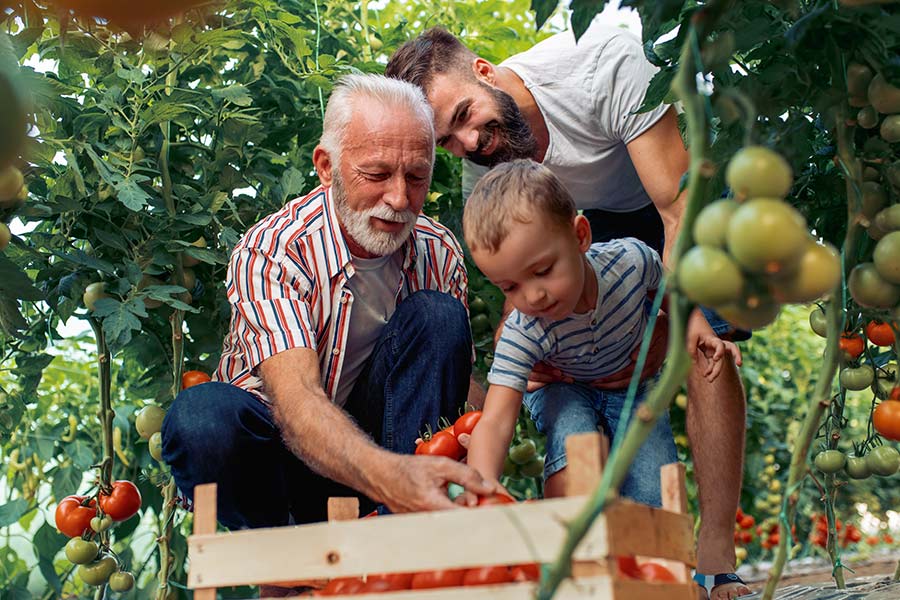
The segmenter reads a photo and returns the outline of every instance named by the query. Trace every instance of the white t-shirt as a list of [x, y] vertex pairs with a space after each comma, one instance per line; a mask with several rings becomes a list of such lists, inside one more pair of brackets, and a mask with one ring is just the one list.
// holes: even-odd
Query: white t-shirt
[[387, 256], [365, 259], [353, 256], [351, 260], [356, 273], [346, 282], [353, 296], [353, 301], [350, 313], [349, 329], [342, 370], [333, 401], [339, 406], [343, 406], [371, 354], [383, 328], [395, 311], [401, 275], [398, 252]]
[[[642, 104], [649, 83], [657, 69], [644, 56], [640, 40], [625, 30], [602, 26], [595, 21], [576, 44], [572, 31], [561, 32], [500, 64], [517, 73], [533, 96], [544, 117], [549, 133], [549, 145], [543, 163], [559, 177], [572, 195], [578, 209], [600, 208], [616, 212], [629, 212], [646, 206], [652, 202], [641, 183], [625, 146], [655, 124], [668, 109], [668, 105], [661, 105], [647, 113], [633, 114]], [[463, 196], [467, 198], [476, 182], [488, 169], [465, 160], [463, 172]]]

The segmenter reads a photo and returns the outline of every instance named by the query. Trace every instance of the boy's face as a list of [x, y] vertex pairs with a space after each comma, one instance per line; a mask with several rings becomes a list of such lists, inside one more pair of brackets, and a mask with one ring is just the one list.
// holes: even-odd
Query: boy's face
[[584, 253], [590, 245], [590, 227], [586, 219], [579, 215], [568, 228], [549, 223], [546, 218], [538, 217], [529, 223], [513, 222], [507, 236], [494, 254], [488, 248], [479, 248], [472, 252], [473, 259], [486, 277], [501, 289], [516, 309], [525, 314], [550, 320], [560, 320], [575, 312], [587, 312], [595, 308], [586, 293]]

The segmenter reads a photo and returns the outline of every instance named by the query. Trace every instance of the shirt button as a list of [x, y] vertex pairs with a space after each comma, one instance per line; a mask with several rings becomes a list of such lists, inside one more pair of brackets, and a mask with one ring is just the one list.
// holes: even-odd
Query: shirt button
[[348, 300], [347, 297], [343, 297], [340, 299], [340, 303], [343, 304], [347, 304]]
[[340, 353], [340, 350], [338, 348], [334, 348], [332, 351], [332, 354], [336, 356]]
[[593, 350], [593, 354], [597, 354], [599, 352], [599, 348], [596, 348], [596, 346]]
[[597, 324], [597, 320], [596, 319], [592, 319], [591, 321], [591, 325], [594, 326], [598, 325]]

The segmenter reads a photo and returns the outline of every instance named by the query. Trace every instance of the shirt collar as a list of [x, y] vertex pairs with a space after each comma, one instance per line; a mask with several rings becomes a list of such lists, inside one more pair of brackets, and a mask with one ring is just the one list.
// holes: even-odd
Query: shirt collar
[[[329, 261], [329, 279], [344, 271], [347, 277], [353, 276], [354, 270], [351, 262], [352, 256], [338, 218], [336, 208], [332, 199], [331, 186], [323, 187], [324, 195], [325, 219], [323, 227], [326, 239], [330, 242], [329, 247], [334, 249], [334, 261]], [[402, 270], [406, 272], [412, 270], [415, 266], [418, 256], [417, 232], [414, 228], [410, 237], [404, 244], [399, 251], [403, 253], [404, 259]]]

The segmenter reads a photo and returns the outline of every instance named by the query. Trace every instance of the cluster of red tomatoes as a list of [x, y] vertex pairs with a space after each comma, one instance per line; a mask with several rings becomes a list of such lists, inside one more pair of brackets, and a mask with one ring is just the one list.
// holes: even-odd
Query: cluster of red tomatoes
[[418, 455], [443, 456], [455, 460], [460, 460], [466, 456], [466, 450], [458, 440], [463, 434], [471, 435], [483, 412], [475, 410], [467, 412], [458, 417], [454, 423], [434, 433], [429, 430], [422, 435], [422, 443], [418, 444], [414, 453]]
[[375, 593], [405, 590], [418, 590], [503, 584], [517, 582], [538, 581], [540, 574], [539, 564], [533, 563], [511, 566], [503, 565], [478, 567], [466, 569], [443, 569], [424, 571], [413, 573], [369, 574], [365, 579], [356, 577], [338, 578], [332, 580], [322, 589], [314, 595], [322, 596]]
[[[809, 537], [812, 544], [826, 549], [828, 538], [828, 526], [826, 514], [815, 514], [811, 516], [813, 525]], [[862, 533], [854, 524], [849, 523], [844, 526], [840, 519], [836, 519], [835, 526], [838, 536], [838, 542], [841, 547], [846, 547], [850, 544], [860, 542], [863, 538]]]
[[95, 586], [108, 585], [113, 592], [129, 591], [134, 586], [134, 578], [131, 573], [121, 570], [118, 561], [108, 550], [108, 544], [99, 544], [93, 538], [112, 527], [114, 523], [124, 521], [136, 515], [141, 506], [141, 495], [135, 484], [127, 480], [114, 481], [109, 491], [101, 490], [95, 497], [76, 495], [66, 496], [58, 505], [55, 512], [55, 523], [60, 532], [71, 538], [65, 547], [65, 554], [69, 561], [79, 566], [78, 573], [84, 583]]
[[751, 515], [745, 515], [739, 506], [736, 513], [736, 522], [734, 534], [734, 541], [736, 545], [746, 545], [752, 542], [753, 538], [753, 529], [756, 524], [755, 518]]

